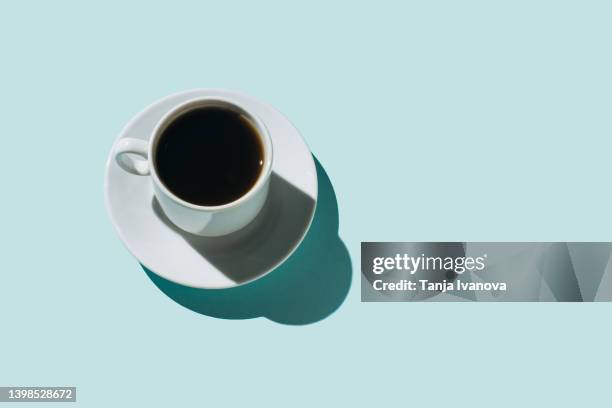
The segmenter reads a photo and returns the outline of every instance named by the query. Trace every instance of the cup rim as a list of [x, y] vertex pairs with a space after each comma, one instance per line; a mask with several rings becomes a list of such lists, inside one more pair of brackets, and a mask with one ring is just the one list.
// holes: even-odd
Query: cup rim
[[[258, 116], [245, 108], [240, 104], [227, 97], [214, 96], [192, 98], [178, 105], [166, 113], [156, 124], [148, 148], [148, 157], [151, 177], [162, 193], [177, 203], [187, 208], [212, 212], [224, 210], [236, 207], [247, 201], [264, 187], [270, 176], [272, 170], [273, 148], [268, 129]], [[163, 132], [170, 123], [183, 114], [202, 106], [216, 106], [229, 106], [233, 109], [238, 111], [249, 119], [255, 127], [262, 143], [263, 148], [264, 164], [256, 181], [247, 192], [235, 200], [221, 205], [209, 206], [193, 204], [175, 195], [163, 182], [157, 174], [154, 152], [160, 137]]]

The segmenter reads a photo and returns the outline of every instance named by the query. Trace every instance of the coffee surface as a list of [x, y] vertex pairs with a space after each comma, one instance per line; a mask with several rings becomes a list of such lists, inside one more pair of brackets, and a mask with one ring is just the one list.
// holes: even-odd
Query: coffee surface
[[155, 151], [155, 164], [158, 175], [163, 184], [178, 197], [192, 204], [207, 206], [223, 205], [236, 200], [248, 192], [258, 179], [263, 166], [263, 150], [260, 136], [249, 120], [239, 113], [222, 107], [202, 107], [180, 115], [163, 131]]

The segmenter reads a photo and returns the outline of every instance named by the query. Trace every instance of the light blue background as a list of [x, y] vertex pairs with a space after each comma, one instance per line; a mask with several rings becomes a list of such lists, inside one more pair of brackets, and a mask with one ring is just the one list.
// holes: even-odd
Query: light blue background
[[[0, 385], [77, 385], [80, 406], [173, 406], [301, 406], [432, 405], [465, 406], [570, 405], [609, 400], [611, 304], [360, 304], [359, 244], [363, 240], [410, 241], [612, 240], [610, 147], [612, 95], [611, 8], [606, 1], [447, 1], [347, 3], [231, 2], [103, 2], [21, 2], [0, 4], [0, 126], [2, 205], [2, 255], [0, 289]], [[170, 93], [196, 87], [221, 87], [247, 92], [276, 106], [298, 127], [334, 183], [340, 210], [340, 231], [353, 260], [353, 287], [341, 309], [321, 322], [301, 327], [283, 326], [265, 319], [230, 321], [201, 316], [176, 305], [157, 290], [117, 238], [103, 205], [103, 166], [114, 139], [128, 120], [146, 105]]]

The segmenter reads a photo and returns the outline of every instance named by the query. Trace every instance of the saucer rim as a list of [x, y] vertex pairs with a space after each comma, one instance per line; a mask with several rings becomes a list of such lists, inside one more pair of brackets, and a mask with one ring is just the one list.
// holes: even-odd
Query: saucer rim
[[[310, 147], [299, 131], [285, 115], [271, 105], [242, 92], [219, 88], [197, 88], [173, 93], [156, 100], [134, 114], [122, 128], [114, 140], [106, 159], [104, 178], [104, 188], [105, 206], [107, 214], [115, 231], [118, 235], [123, 245], [139, 264], [156, 275], [168, 281], [184, 286], [197, 289], [216, 290], [231, 289], [246, 285], [265, 277], [285, 262], [300, 246], [311, 228], [318, 203], [318, 178], [315, 161]], [[137, 120], [147, 112], [155, 107], [175, 98], [185, 95], [200, 93], [217, 93], [225, 95], [237, 94], [253, 100], [280, 115], [294, 128], [306, 147], [309, 153], [311, 166], [313, 167], [315, 194], [312, 198], [314, 202], [308, 221], [299, 238], [291, 249], [272, 266], [262, 273], [248, 280], [225, 286], [207, 286], [195, 285], [190, 282], [186, 282], [181, 279], [172, 279], [159, 273], [144, 262], [139, 259], [134, 252], [113, 216], [109, 195], [110, 179], [110, 168], [114, 159], [113, 153], [115, 144]]]

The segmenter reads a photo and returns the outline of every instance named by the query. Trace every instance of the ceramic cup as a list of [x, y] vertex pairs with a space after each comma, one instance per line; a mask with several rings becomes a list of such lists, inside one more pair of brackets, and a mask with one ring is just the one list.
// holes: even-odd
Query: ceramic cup
[[[203, 236], [219, 236], [228, 234], [243, 228], [255, 218], [263, 206], [267, 197], [272, 166], [272, 142], [268, 131], [263, 123], [255, 114], [229, 98], [215, 97], [197, 97], [189, 100], [177, 106], [162, 117], [156, 125], [148, 141], [134, 138], [125, 138], [118, 140], [114, 147], [114, 155], [117, 162], [123, 169], [137, 176], [150, 176], [155, 196], [167, 217], [181, 229], [190, 233]], [[216, 206], [203, 206], [190, 203], [176, 196], [161, 182], [156, 169], [155, 156], [160, 136], [171, 123], [181, 115], [194, 109], [211, 106], [234, 110], [251, 122], [260, 137], [263, 148], [263, 164], [259, 177], [249, 191], [233, 202]], [[197, 175], [190, 182], [198, 183]]]

